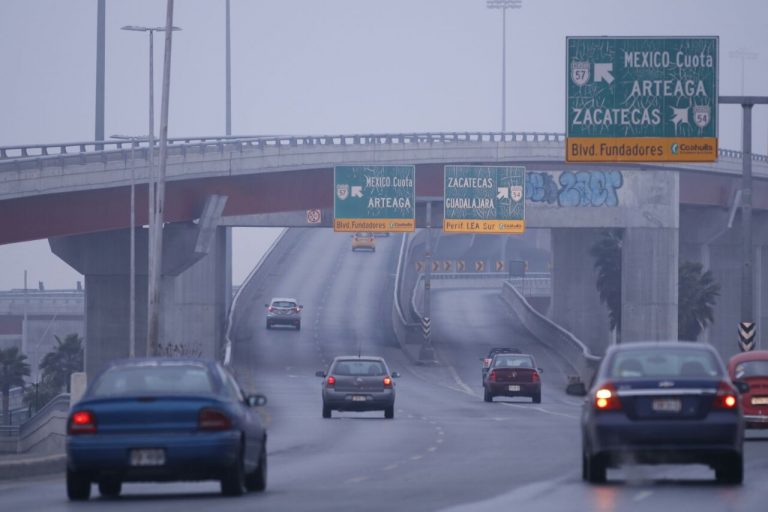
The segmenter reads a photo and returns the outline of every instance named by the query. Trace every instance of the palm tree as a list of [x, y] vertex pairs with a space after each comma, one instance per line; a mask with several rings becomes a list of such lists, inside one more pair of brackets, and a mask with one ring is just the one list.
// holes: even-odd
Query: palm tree
[[66, 392], [70, 392], [70, 377], [72, 373], [83, 371], [84, 363], [84, 352], [81, 339], [78, 334], [74, 333], [66, 336], [63, 341], [56, 335], [57, 345], [54, 350], [46, 354], [38, 367], [42, 372], [42, 380], [44, 384], [52, 389], [59, 390], [66, 388]]
[[27, 356], [20, 353], [18, 347], [12, 347], [0, 351], [0, 389], [3, 401], [2, 412], [7, 424], [11, 425], [10, 408], [10, 388], [18, 386], [25, 386], [24, 377], [30, 375], [30, 365], [26, 362]]
[[622, 285], [621, 281], [622, 267], [622, 249], [623, 231], [619, 229], [607, 229], [602, 232], [600, 237], [590, 249], [590, 254], [594, 259], [594, 267], [598, 274], [596, 285], [601, 300], [608, 308], [611, 329], [616, 331], [618, 341], [620, 341], [621, 327], [621, 311], [622, 303], [621, 299]]
[[703, 330], [713, 322], [713, 307], [716, 303], [716, 297], [719, 296], [720, 285], [715, 283], [711, 271], [703, 272], [703, 264], [687, 261], [680, 264], [679, 271], [678, 324], [678, 336], [680, 340], [695, 341]]

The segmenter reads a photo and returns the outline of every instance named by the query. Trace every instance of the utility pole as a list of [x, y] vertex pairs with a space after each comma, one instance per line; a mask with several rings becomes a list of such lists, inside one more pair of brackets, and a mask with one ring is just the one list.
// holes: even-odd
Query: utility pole
[[501, 114], [501, 129], [502, 133], [506, 133], [506, 9], [516, 9], [522, 7], [522, 0], [487, 0], [487, 8], [492, 9], [501, 9], [502, 13], [502, 69], [501, 92], [502, 99]]
[[[105, 92], [105, 0], [98, 0], [97, 7], [97, 27], [96, 70], [96, 93], [95, 116], [95, 141], [104, 141], [104, 122], [105, 116], [104, 112]], [[103, 149], [103, 145], [97, 145], [97, 149]]]

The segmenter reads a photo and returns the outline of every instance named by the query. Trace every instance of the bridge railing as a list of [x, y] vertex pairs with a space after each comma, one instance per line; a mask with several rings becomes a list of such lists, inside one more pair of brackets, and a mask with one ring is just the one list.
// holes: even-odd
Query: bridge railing
[[[257, 147], [264, 147], [314, 145], [371, 145], [458, 143], [466, 142], [527, 143], [557, 144], [565, 142], [565, 134], [552, 132], [515, 132], [456, 131], [446, 132], [334, 135], [262, 135], [177, 137], [167, 139], [170, 146], [183, 149], [215, 147], [222, 150], [224, 146]], [[0, 160], [38, 159], [42, 158], [125, 151], [132, 147], [141, 149], [145, 152], [149, 145], [147, 139], [138, 139], [134, 141], [124, 140], [90, 141], [0, 146]], [[741, 159], [743, 152], [727, 149], [719, 149], [719, 157]], [[752, 154], [753, 161], [768, 161], [768, 156]], [[155, 139], [156, 146], [160, 143]]]

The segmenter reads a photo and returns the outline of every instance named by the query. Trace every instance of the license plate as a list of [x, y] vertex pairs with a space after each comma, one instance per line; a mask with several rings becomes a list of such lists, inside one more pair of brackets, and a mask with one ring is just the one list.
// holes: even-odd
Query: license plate
[[518, 385], [509, 385], [509, 391], [520, 391], [520, 386]]
[[163, 449], [133, 449], [130, 453], [130, 458], [131, 466], [160, 466], [165, 464], [165, 453]]
[[752, 405], [768, 405], [768, 397], [752, 397], [751, 402]]
[[351, 397], [352, 401], [366, 401], [366, 396], [354, 395]]
[[681, 401], [678, 399], [654, 399], [652, 403], [652, 407], [653, 411], [660, 412], [669, 412], [676, 413], [681, 411]]

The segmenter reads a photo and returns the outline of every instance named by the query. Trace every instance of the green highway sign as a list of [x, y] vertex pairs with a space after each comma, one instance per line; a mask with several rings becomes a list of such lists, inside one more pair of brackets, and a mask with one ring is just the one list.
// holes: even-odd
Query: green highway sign
[[415, 166], [359, 165], [351, 166], [336, 166], [334, 170], [334, 231], [349, 232], [365, 231], [378, 232], [406, 232], [415, 230]]
[[566, 160], [570, 162], [672, 162], [715, 161], [717, 157], [718, 75], [718, 37], [567, 37], [566, 80]]
[[444, 210], [443, 231], [455, 233], [486, 233], [491, 234], [506, 233], [519, 234], [525, 231], [525, 168], [508, 166], [444, 166]]

